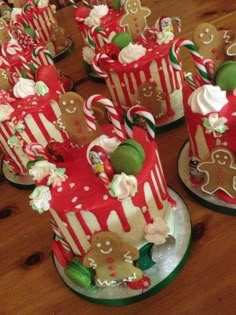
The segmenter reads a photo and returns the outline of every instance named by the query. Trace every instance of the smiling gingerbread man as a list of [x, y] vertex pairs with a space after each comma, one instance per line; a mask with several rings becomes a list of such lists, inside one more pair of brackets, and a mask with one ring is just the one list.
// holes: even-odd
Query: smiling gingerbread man
[[228, 59], [228, 58], [225, 52], [226, 50], [226, 46], [230, 43], [232, 39], [232, 35], [231, 31], [225, 30], [219, 30], [213, 25], [209, 23], [200, 23], [195, 29], [193, 35], [193, 39], [199, 50], [199, 52], [203, 57], [205, 59], [211, 59], [214, 63], [216, 67], [224, 61]]

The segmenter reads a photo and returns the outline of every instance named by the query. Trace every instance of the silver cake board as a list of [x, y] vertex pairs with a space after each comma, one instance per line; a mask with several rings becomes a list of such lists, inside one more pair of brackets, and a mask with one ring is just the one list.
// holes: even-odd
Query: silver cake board
[[176, 192], [169, 188], [169, 191], [172, 197], [176, 200], [177, 204], [175, 209], [173, 209], [174, 223], [174, 231], [173, 235], [175, 242], [171, 237], [170, 241], [160, 245], [153, 245], [152, 250], [152, 259], [156, 262], [149, 268], [142, 272], [150, 279], [151, 283], [147, 289], [142, 289], [136, 290], [129, 288], [126, 284], [121, 284], [111, 288], [108, 287], [104, 288], [93, 286], [86, 290], [73, 283], [64, 273], [64, 269], [57, 260], [54, 254], [53, 255], [54, 264], [58, 273], [66, 286], [79, 296], [84, 299], [97, 304], [110, 305], [112, 306], [125, 305], [140, 301], [153, 295], [165, 287], [174, 280], [184, 265], [188, 257], [190, 251], [191, 237], [191, 222], [188, 210], [185, 203]]
[[185, 188], [197, 201], [205, 207], [214, 211], [229, 215], [236, 215], [236, 204], [231, 204], [227, 203], [220, 199], [215, 195], [204, 193], [201, 189], [199, 185], [195, 185], [191, 182], [189, 174], [189, 170], [188, 166], [189, 158], [188, 154], [189, 150], [190, 142], [186, 141], [182, 147], [179, 154], [178, 159], [178, 171], [179, 177]]

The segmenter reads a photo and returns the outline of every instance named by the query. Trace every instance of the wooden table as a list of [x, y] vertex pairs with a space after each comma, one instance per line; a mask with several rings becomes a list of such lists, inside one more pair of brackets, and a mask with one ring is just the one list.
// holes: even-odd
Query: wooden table
[[[53, 234], [49, 224], [49, 217], [32, 211], [29, 205], [29, 191], [21, 190], [15, 188], [5, 181], [0, 183], [0, 281], [1, 285], [0, 294], [0, 315], [68, 315], [79, 314], [84, 315], [101, 314], [128, 315], [137, 314], [190, 315], [232, 315], [236, 313], [236, 217], [220, 214], [205, 208], [197, 203], [184, 189], [177, 176], [177, 156], [180, 149], [187, 137], [185, 124], [157, 137], [161, 159], [168, 184], [178, 192], [186, 202], [191, 216], [193, 228], [193, 239], [191, 252], [186, 264], [175, 280], [167, 287], [152, 297], [137, 303], [122, 307], [110, 307], [92, 304], [83, 300], [70, 291], [63, 283], [55, 270], [52, 262], [50, 245]], [[190, 38], [192, 27], [201, 21], [213, 22], [215, 26], [236, 29], [236, 0], [227, 1], [221, 0], [168, 0], [143, 0], [143, 4], [152, 8], [152, 23], [159, 15], [179, 16], [183, 24], [183, 36]], [[56, 65], [78, 82], [77, 91], [85, 98], [96, 92], [108, 95], [106, 87], [103, 83], [95, 83], [88, 80], [81, 64], [80, 38], [72, 17], [73, 13], [73, 7], [68, 7], [58, 12], [58, 19], [76, 43], [76, 50]], [[186, 61], [191, 68], [188, 54], [186, 54]]]

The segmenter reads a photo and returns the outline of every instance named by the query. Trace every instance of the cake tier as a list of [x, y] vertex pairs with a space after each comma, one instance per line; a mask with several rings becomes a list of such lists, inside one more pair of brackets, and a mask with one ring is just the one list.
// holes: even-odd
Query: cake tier
[[[149, 223], [153, 223], [154, 218], [161, 217], [171, 225], [171, 214], [174, 203], [168, 192], [159, 157], [156, 142], [147, 140], [145, 131], [138, 132], [138, 138], [133, 138], [142, 145], [146, 153], [146, 156], [143, 168], [137, 175], [138, 191], [135, 196], [120, 200], [111, 196], [101, 179], [95, 175], [86, 157], [87, 146], [74, 150], [71, 155], [72, 160], [57, 166], [66, 168], [66, 172], [68, 179], [59, 187], [52, 188], [51, 191], [50, 212], [54, 222], [59, 229], [63, 237], [70, 246], [75, 255], [83, 256], [90, 248], [90, 241], [91, 237], [95, 232], [102, 231], [111, 231], [117, 233], [123, 241], [124, 241], [139, 248], [145, 242], [144, 235], [144, 228]], [[111, 126], [106, 126], [105, 134], [112, 135]]]

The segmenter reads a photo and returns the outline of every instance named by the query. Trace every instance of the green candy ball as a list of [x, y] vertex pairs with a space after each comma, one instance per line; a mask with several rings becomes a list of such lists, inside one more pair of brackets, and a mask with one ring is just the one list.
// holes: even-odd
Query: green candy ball
[[122, 49], [127, 46], [131, 41], [132, 43], [132, 38], [128, 33], [124, 32], [119, 32], [121, 33], [117, 33], [112, 39], [112, 43], [113, 43], [119, 47], [121, 49]]
[[228, 91], [234, 91], [232, 90], [236, 89], [236, 62], [232, 61], [228, 61], [230, 62], [226, 62], [219, 67], [216, 73], [215, 80], [217, 85], [223, 90]]

